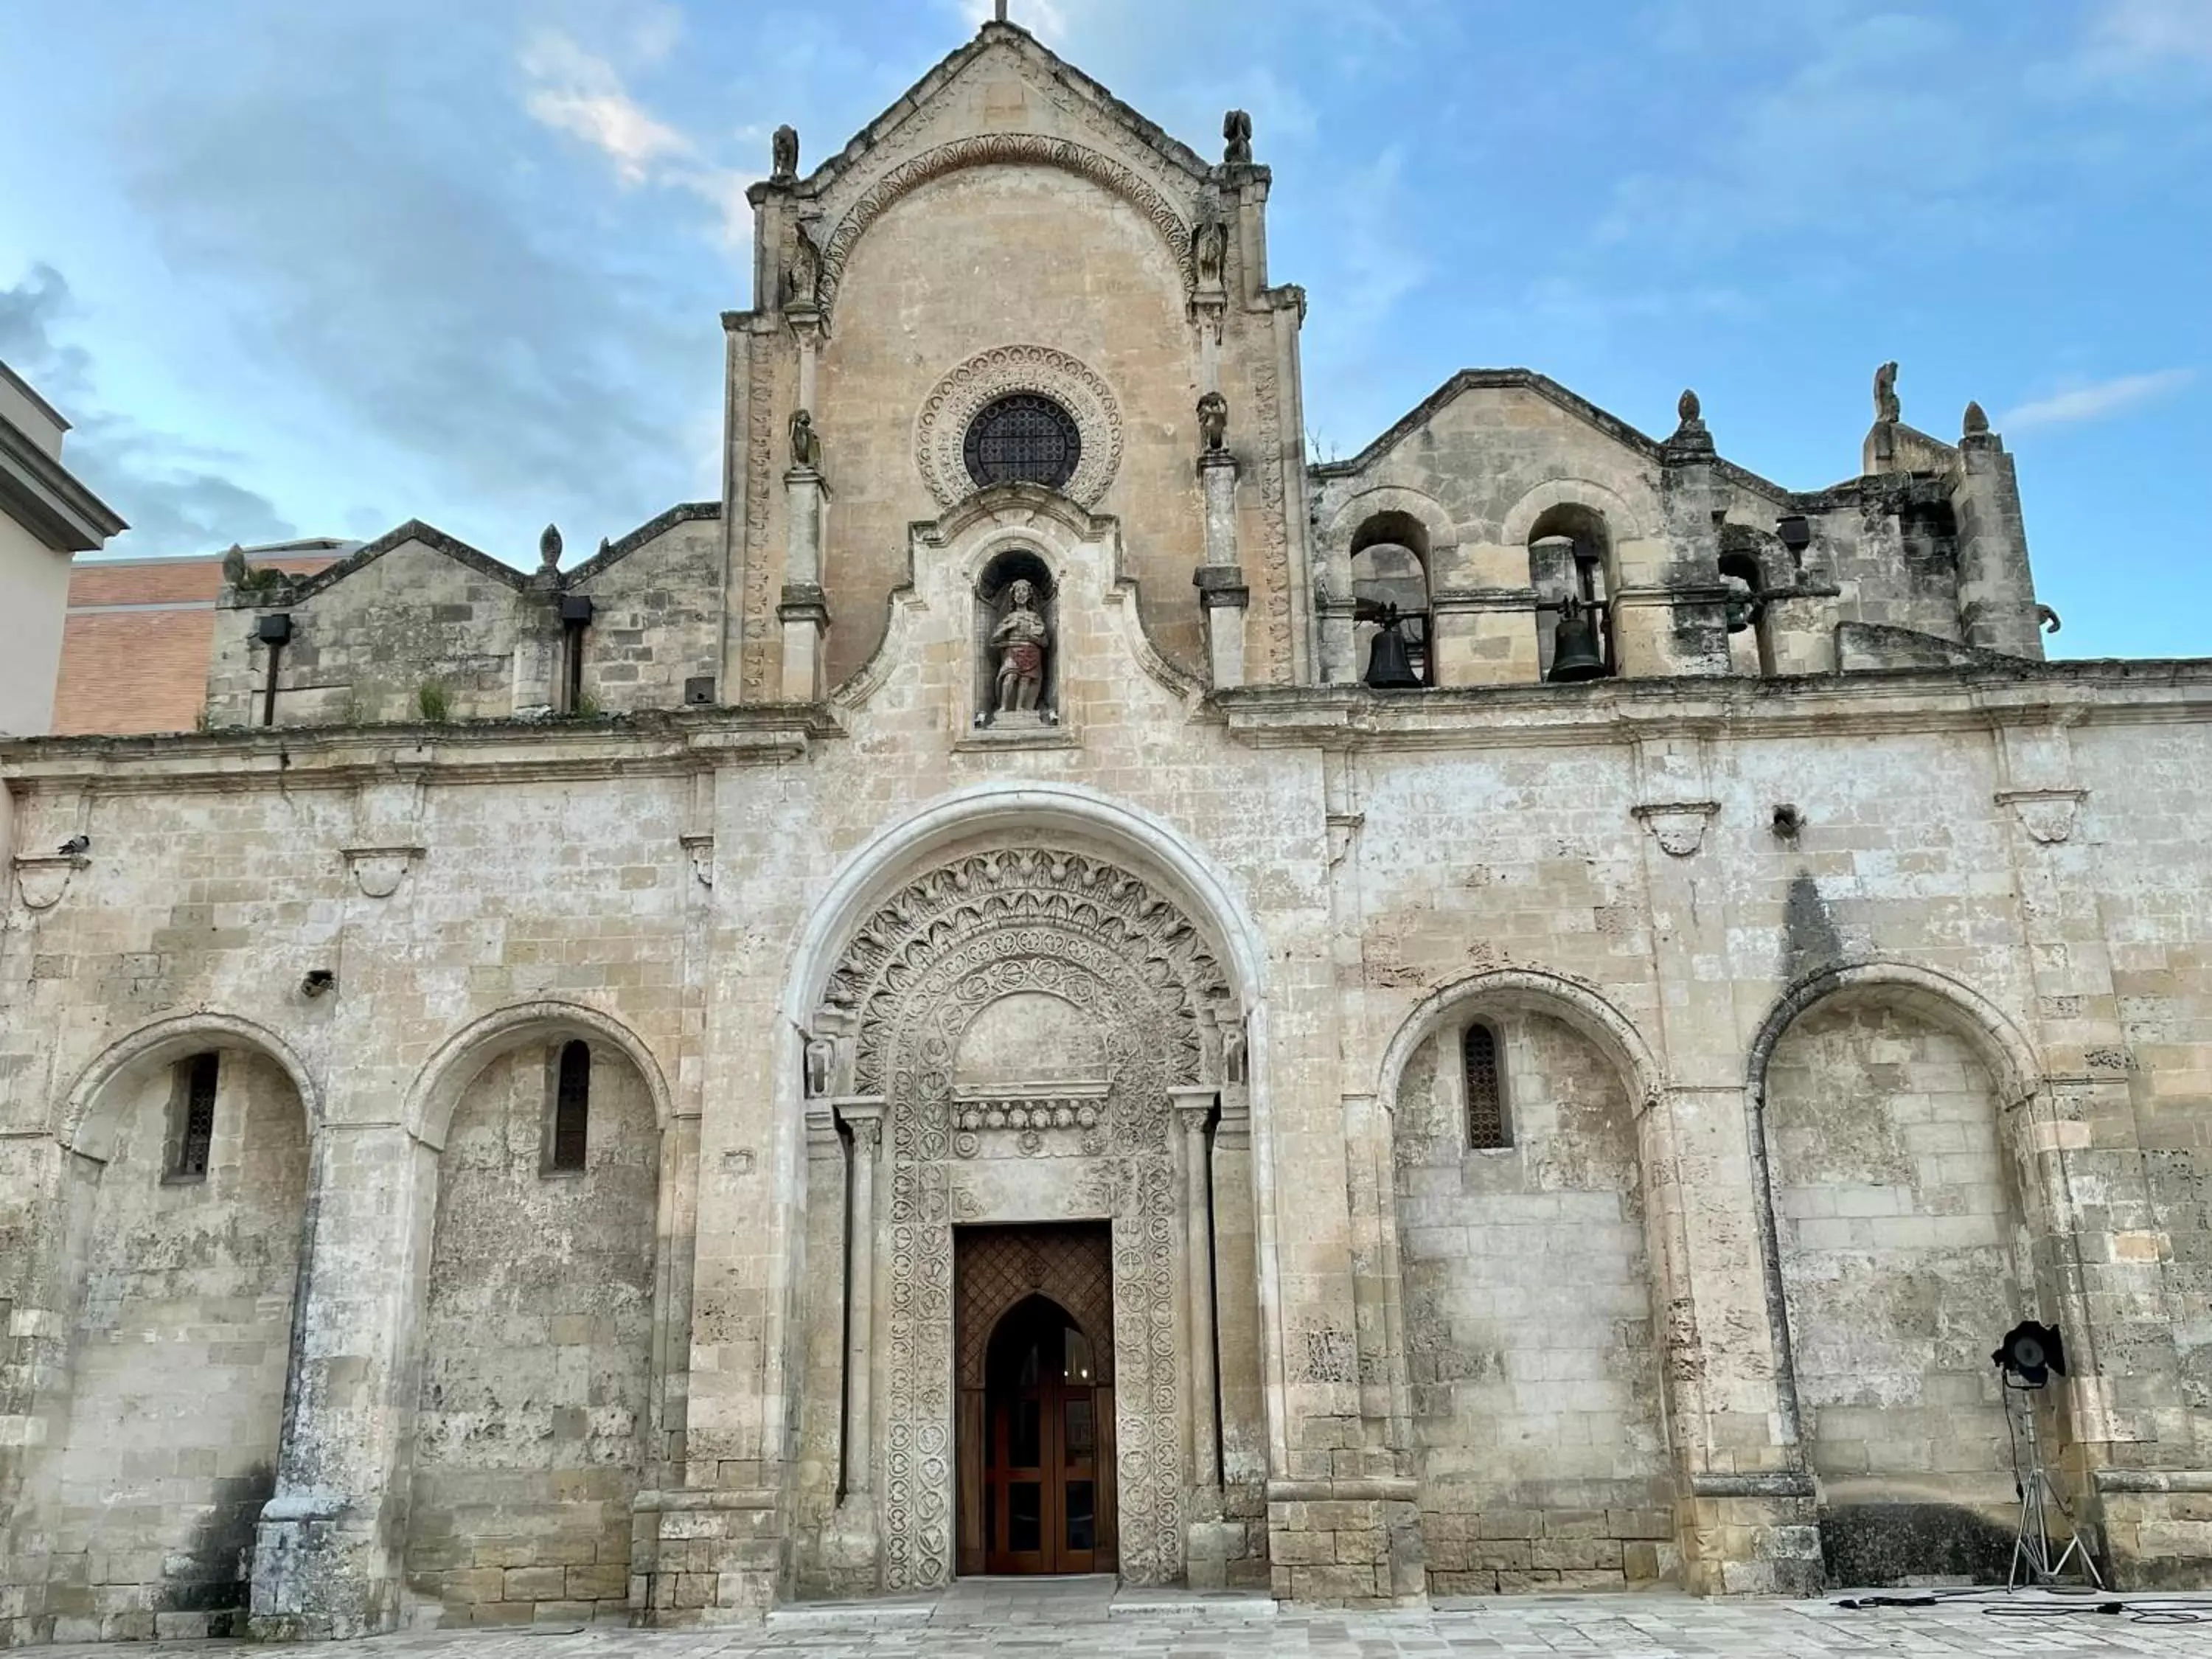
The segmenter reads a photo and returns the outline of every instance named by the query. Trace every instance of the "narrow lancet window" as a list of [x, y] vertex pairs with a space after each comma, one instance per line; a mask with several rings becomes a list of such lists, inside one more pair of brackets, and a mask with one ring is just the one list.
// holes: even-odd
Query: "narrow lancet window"
[[591, 1057], [588, 1045], [580, 1039], [568, 1042], [561, 1050], [558, 1063], [550, 1168], [557, 1171], [573, 1171], [584, 1170], [587, 1146]]
[[1468, 1026], [1462, 1042], [1464, 1076], [1470, 1145], [1476, 1149], [1498, 1149], [1510, 1146], [1497, 1032], [1489, 1025], [1478, 1023]]
[[204, 1180], [208, 1170], [213, 1136], [219, 1069], [219, 1055], [211, 1052], [193, 1055], [178, 1066], [169, 1177], [179, 1180]]

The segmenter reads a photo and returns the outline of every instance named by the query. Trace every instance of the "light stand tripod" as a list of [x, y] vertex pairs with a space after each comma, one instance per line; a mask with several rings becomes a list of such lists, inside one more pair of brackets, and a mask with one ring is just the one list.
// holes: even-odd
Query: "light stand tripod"
[[2009, 1376], [2001, 1378], [2009, 1411], [2014, 1395], [2019, 1396], [2019, 1411], [2024, 1427], [2025, 1471], [2020, 1467], [2022, 1442], [2015, 1441], [2015, 1474], [2021, 1504], [2019, 1525], [2008, 1582], [2008, 1589], [2027, 1585], [2045, 1587], [2057, 1584], [2069, 1561], [2078, 1560], [2092, 1587], [2102, 1589], [2102, 1582], [2077, 1528], [2054, 1561], [2048, 1527], [2048, 1510], [2055, 1505], [2063, 1516], [2067, 1508], [2051, 1488], [2040, 1458], [2034, 1398], [2043, 1389], [2044, 1383], [2014, 1383]]

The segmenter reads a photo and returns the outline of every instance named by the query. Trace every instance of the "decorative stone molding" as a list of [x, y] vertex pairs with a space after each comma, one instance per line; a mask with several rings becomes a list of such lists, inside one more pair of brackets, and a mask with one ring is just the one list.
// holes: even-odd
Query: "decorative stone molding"
[[2087, 799], [2087, 792], [2081, 788], [2002, 789], [1994, 797], [1999, 807], [2010, 806], [2032, 839], [2042, 845], [2063, 844], [2071, 839], [2081, 804]]
[[932, 389], [918, 417], [915, 430], [915, 464], [939, 503], [949, 508], [977, 494], [980, 489], [967, 470], [964, 447], [967, 431], [977, 413], [1002, 397], [1026, 392], [1048, 397], [1069, 413], [1082, 439], [1080, 459], [1063, 493], [1087, 509], [1102, 499], [1118, 471], [1125, 442], [1123, 418], [1117, 400], [1105, 381], [1081, 361], [1048, 346], [1011, 343], [978, 354], [952, 369]]
[[1707, 822], [1720, 811], [1719, 803], [1708, 800], [1645, 804], [1632, 808], [1632, 814], [1651, 832], [1668, 855], [1688, 859], [1700, 851]]
[[823, 246], [818, 289], [819, 304], [823, 313], [832, 313], [850, 253], [867, 228], [901, 198], [938, 177], [968, 167], [994, 164], [1047, 165], [1086, 178], [1126, 198], [1157, 228], [1188, 279], [1192, 269], [1192, 234], [1182, 215], [1146, 179], [1102, 153], [1064, 139], [1021, 133], [988, 133], [969, 137], [927, 150], [892, 169], [862, 194], [842, 216]]
[[25, 907], [33, 911], [43, 911], [52, 908], [63, 897], [76, 871], [90, 867], [90, 859], [82, 854], [32, 856], [18, 854], [13, 860], [17, 891]]
[[[1168, 1584], [1182, 1575], [1185, 1544], [1184, 1392], [1176, 1334], [1181, 1291], [1171, 1091], [1197, 1084], [1208, 1060], [1207, 1018], [1233, 1000], [1213, 949], [1179, 908], [1135, 875], [1085, 854], [1022, 847], [970, 854], [939, 866], [889, 896], [854, 932], [827, 985], [826, 1001], [847, 1012], [857, 1037], [856, 1086], [886, 1099], [888, 1329], [879, 1333], [884, 1384], [880, 1480], [884, 1588], [928, 1588], [948, 1582], [955, 1562], [953, 1223], [979, 1218], [977, 1195], [955, 1170], [982, 1156], [1057, 1156], [1080, 1162], [1069, 1173], [1070, 1218], [1105, 1217], [1112, 1230], [1116, 1467], [1121, 1573], [1133, 1584]], [[1004, 997], [1041, 994], [1073, 1006], [1092, 1023], [1103, 1045], [1108, 1081], [957, 1087], [953, 1070], [970, 1023]]]
[[369, 898], [380, 899], [390, 897], [395, 893], [415, 861], [424, 856], [426, 849], [419, 846], [392, 846], [388, 847], [352, 847], [343, 849], [344, 858], [360, 890]]

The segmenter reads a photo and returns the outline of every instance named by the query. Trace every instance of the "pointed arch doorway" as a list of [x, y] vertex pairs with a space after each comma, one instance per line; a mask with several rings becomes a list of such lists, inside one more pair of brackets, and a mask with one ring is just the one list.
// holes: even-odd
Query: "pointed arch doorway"
[[958, 1231], [960, 1573], [966, 1576], [1073, 1574], [1115, 1571], [1118, 1562], [1115, 1509], [1111, 1244], [1106, 1224], [1059, 1226], [963, 1228]]

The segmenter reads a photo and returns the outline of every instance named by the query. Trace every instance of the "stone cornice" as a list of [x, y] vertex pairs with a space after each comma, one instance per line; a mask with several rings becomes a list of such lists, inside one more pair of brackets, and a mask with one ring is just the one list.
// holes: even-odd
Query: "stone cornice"
[[127, 527], [124, 520], [10, 421], [0, 416], [0, 511], [16, 520], [52, 549], [62, 552], [90, 551]]
[[1358, 686], [1244, 688], [1212, 694], [1206, 706], [1238, 740], [1255, 746], [1464, 750], [1619, 744], [1674, 734], [1756, 738], [1872, 736], [2051, 722], [2082, 726], [2212, 723], [2212, 659], [2059, 662], [1996, 672], [1976, 667], [1783, 678], [1681, 678], [1447, 689], [1381, 694]]
[[404, 772], [451, 784], [680, 775], [729, 765], [775, 764], [805, 758], [817, 743], [842, 737], [845, 729], [827, 705], [767, 705], [570, 721], [483, 721], [439, 725], [249, 728], [195, 734], [25, 738], [0, 743], [0, 770], [9, 781], [116, 792], [231, 789], [262, 784], [291, 789], [338, 787]]

